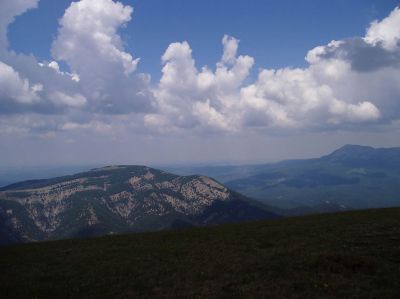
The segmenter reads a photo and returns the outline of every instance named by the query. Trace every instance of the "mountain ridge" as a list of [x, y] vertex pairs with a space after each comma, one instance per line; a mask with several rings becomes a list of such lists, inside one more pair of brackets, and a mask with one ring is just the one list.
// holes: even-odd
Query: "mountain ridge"
[[231, 189], [276, 208], [278, 213], [286, 215], [298, 215], [334, 211], [370, 208], [391, 207], [400, 206], [400, 147], [384, 148], [347, 144], [340, 148], [318, 158], [285, 160], [267, 164], [217, 167], [187, 168], [176, 169], [176, 173], [185, 174], [196, 173], [211, 176], [225, 184]]
[[379, 167], [400, 167], [400, 147], [382, 148], [375, 148], [370, 146], [352, 145], [348, 144], [334, 151], [328, 155], [323, 156], [319, 159], [321, 159], [333, 162], [349, 163], [349, 165], [362, 165], [368, 162], [370, 166]]
[[181, 176], [145, 166], [117, 165], [98, 168], [73, 175], [48, 179], [26, 181], [13, 184], [0, 189], [0, 240], [3, 235], [3, 243], [23, 241], [31, 241], [100, 235], [133, 231], [142, 231], [157, 230], [182, 226], [200, 226], [241, 221], [271, 218], [275, 218], [279, 215], [262, 208], [259, 204], [244, 196], [230, 190], [215, 180], [202, 175]]
[[320, 158], [284, 161], [266, 166], [251, 176], [230, 181], [224, 183], [229, 187], [248, 196], [262, 200], [269, 204], [289, 208], [296, 208], [300, 214], [306, 213], [331, 210], [336, 211], [352, 209], [391, 207], [400, 205], [400, 199], [398, 195], [400, 191], [400, 148], [375, 148], [367, 146], [351, 145], [346, 145]]

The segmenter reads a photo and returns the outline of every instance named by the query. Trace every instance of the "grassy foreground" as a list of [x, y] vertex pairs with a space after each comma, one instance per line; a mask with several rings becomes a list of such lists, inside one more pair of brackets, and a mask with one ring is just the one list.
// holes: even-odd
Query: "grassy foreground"
[[113, 236], [84, 240], [70, 240], [20, 245], [0, 248], [0, 297], [5, 298], [13, 297], [40, 298], [80, 297], [91, 298], [107, 297], [152, 298], [400, 298], [400, 209], [396, 208], [304, 217], [188, 230]]

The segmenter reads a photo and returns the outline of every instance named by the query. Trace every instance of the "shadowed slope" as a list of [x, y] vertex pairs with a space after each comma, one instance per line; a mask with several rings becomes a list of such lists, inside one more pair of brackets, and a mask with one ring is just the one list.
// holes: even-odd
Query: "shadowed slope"
[[97, 298], [101, 297], [162, 298], [397, 298], [400, 290], [400, 209], [384, 209], [314, 216], [204, 228], [198, 228], [181, 231], [170, 231], [113, 236], [84, 240], [69, 240], [29, 244], [0, 248], [0, 290], [3, 298], [22, 297], [80, 297]]

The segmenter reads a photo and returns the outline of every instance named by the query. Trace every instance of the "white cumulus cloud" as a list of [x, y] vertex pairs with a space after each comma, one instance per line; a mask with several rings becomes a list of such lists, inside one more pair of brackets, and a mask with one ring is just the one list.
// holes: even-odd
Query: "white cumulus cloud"
[[214, 71], [205, 66], [199, 71], [195, 66], [195, 62], [192, 56], [192, 50], [187, 42], [171, 44], [161, 58], [164, 65], [162, 71], [163, 75], [155, 92], [160, 116], [153, 116], [146, 118], [148, 126], [156, 129], [158, 123], [166, 124], [178, 128], [198, 128], [202, 127], [213, 130], [234, 131], [238, 128], [232, 109], [238, 102], [241, 87], [248, 76], [255, 60], [248, 56], [237, 56], [238, 40], [225, 35], [222, 41], [224, 48], [222, 58], [216, 65]]
[[58, 91], [59, 92], [54, 92], [50, 97], [54, 104], [59, 105], [63, 105], [71, 107], [78, 107], [76, 108], [82, 107], [86, 105], [87, 101], [85, 97], [80, 94], [69, 95]]
[[15, 71], [12, 67], [0, 61], [0, 101], [8, 101], [12, 102], [14, 100], [20, 103], [25, 104], [29, 104], [41, 100], [37, 92], [42, 90], [42, 85], [31, 85], [28, 80], [21, 77], [19, 73]]
[[[40, 0], [0, 0], [0, 114], [9, 115], [0, 125], [5, 128], [2, 132], [36, 132], [41, 135], [62, 129], [62, 123], [72, 123], [93, 124], [84, 128], [96, 130], [95, 121], [99, 114], [107, 115], [139, 113], [153, 109], [152, 93], [149, 87], [150, 79], [149, 75], [134, 73], [139, 60], [124, 50], [123, 43], [118, 30], [126, 25], [131, 19], [133, 8], [111, 0], [84, 0], [72, 3], [60, 20], [60, 27], [52, 48], [53, 60], [47, 61], [37, 61], [35, 57], [16, 53], [8, 48], [7, 31], [9, 25], [15, 21], [16, 17], [37, 6]], [[60, 59], [66, 62], [71, 70], [65, 70], [60, 67]], [[37, 115], [45, 115], [37, 127]], [[19, 116], [25, 115], [24, 122], [18, 122]], [[14, 123], [7, 127], [6, 122]]]
[[79, 82], [87, 99], [92, 102], [91, 107], [95, 110], [107, 113], [128, 113], [132, 111], [146, 111], [152, 108], [152, 98], [148, 87], [149, 79], [146, 75], [133, 73], [136, 69], [139, 59], [134, 59], [132, 55], [124, 51], [123, 42], [118, 32], [120, 28], [125, 26], [131, 19], [133, 8], [111, 0], [82, 0], [71, 4], [60, 21], [60, 26], [57, 37], [52, 46], [52, 52], [55, 59], [65, 61], [70, 67], [73, 73], [79, 75]]
[[367, 42], [373, 45], [382, 44], [382, 46], [388, 50], [393, 51], [398, 50], [400, 46], [400, 8], [396, 7], [390, 14], [389, 16], [380, 21], [375, 20], [370, 26], [367, 31], [366, 35], [364, 39]]
[[305, 58], [309, 64], [307, 68], [260, 69], [257, 80], [249, 83], [249, 75], [254, 62], [253, 58], [238, 54], [239, 40], [225, 35], [222, 40], [223, 54], [214, 71], [207, 66], [197, 69], [192, 54], [192, 50], [187, 42], [170, 44], [162, 58], [163, 66], [161, 80], [155, 91], [159, 111], [144, 118], [147, 126], [164, 131], [168, 125], [173, 132], [180, 129], [213, 130], [232, 132], [244, 131], [254, 128], [267, 130], [271, 129], [298, 130], [326, 130], [351, 128], [384, 123], [390, 124], [400, 118], [400, 50], [399, 46], [400, 34], [400, 8], [395, 8], [388, 17], [372, 22], [364, 37], [358, 37], [337, 41], [310, 50]]

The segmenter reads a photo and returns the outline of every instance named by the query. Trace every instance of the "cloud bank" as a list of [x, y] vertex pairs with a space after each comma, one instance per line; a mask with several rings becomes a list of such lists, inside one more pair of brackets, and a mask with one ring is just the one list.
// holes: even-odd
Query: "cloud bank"
[[239, 41], [232, 37], [225, 36], [222, 41], [224, 49], [221, 60], [217, 64], [214, 72], [204, 66], [200, 71], [194, 67], [195, 63], [191, 55], [192, 51], [186, 42], [170, 44], [163, 57], [163, 75], [156, 91], [156, 97], [161, 113], [150, 115], [146, 118], [146, 125], [164, 130], [168, 127], [183, 128], [192, 127], [226, 131], [241, 131], [253, 128], [260, 130], [324, 130], [357, 128], [385, 123], [389, 124], [400, 117], [400, 84], [400, 9], [396, 7], [386, 19], [372, 22], [364, 36], [331, 42], [327, 45], [317, 47], [309, 51], [306, 56], [309, 67], [303, 68], [261, 69], [255, 82], [246, 85], [250, 71], [254, 63], [254, 59], [247, 56], [237, 56]]
[[[260, 68], [256, 79], [252, 80], [250, 75], [256, 64], [255, 58], [239, 53], [239, 39], [228, 35], [223, 36], [221, 58], [213, 67], [205, 66], [198, 69], [189, 44], [185, 41], [170, 43], [162, 57], [162, 76], [159, 82], [152, 82], [149, 75], [136, 72], [140, 59], [125, 50], [119, 30], [132, 20], [133, 8], [113, 0], [82, 0], [71, 4], [59, 22], [58, 32], [51, 49], [53, 61], [37, 61], [35, 57], [16, 54], [9, 49], [7, 38], [7, 27], [21, 14], [38, 6], [38, 0], [5, 0], [0, 2], [0, 116], [0, 134], [35, 134], [46, 136], [74, 131], [89, 131], [112, 134], [117, 130], [127, 132], [133, 131], [145, 134], [232, 134], [252, 131], [266, 134], [287, 131], [322, 131], [364, 129], [399, 122], [400, 116], [400, 8], [395, 8], [385, 19], [371, 22], [364, 36], [332, 41], [328, 44], [316, 47], [306, 54], [307, 67], [274, 69]], [[59, 65], [62, 60], [69, 66], [69, 72], [61, 71]]]

